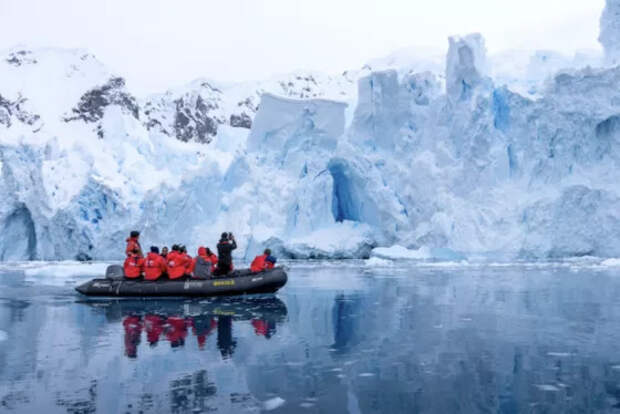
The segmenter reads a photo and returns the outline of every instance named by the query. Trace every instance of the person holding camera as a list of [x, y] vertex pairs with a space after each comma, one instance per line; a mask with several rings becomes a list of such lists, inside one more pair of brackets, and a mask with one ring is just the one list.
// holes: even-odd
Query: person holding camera
[[233, 234], [224, 232], [221, 236], [221, 238], [217, 245], [218, 255], [218, 262], [217, 267], [214, 274], [219, 276], [228, 274], [233, 270], [232, 255], [232, 251], [237, 248], [237, 245]]

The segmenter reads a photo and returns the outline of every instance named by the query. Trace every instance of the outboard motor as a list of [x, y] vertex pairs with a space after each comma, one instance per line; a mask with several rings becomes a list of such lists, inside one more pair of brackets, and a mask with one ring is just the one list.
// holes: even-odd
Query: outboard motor
[[111, 265], [107, 267], [105, 275], [106, 279], [122, 279], [124, 278], [124, 274], [123, 267], [120, 265]]

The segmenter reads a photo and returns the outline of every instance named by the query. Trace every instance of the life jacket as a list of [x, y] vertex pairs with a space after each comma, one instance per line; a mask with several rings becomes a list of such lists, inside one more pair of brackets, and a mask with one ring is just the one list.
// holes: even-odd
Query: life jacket
[[252, 273], [256, 273], [264, 271], [266, 268], [266, 262], [267, 256], [268, 255], [264, 254], [263, 255], [257, 256], [255, 258], [252, 262], [250, 268], [250, 269]]
[[124, 272], [126, 278], [134, 279], [140, 277], [144, 267], [144, 259], [137, 255], [132, 253], [131, 255], [126, 258], [123, 268]]
[[181, 277], [185, 274], [186, 270], [186, 258], [181, 254], [175, 251], [170, 251], [167, 256], [167, 270], [169, 279], [173, 280]]
[[127, 256], [131, 255], [134, 249], [138, 249], [139, 253], [138, 252], [139, 257], [143, 257], [141, 247], [139, 243], [138, 238], [132, 237], [126, 239], [127, 244], [126, 249], [126, 254]]
[[158, 254], [151, 252], [149, 252], [145, 260], [145, 280], [157, 280], [167, 269], [166, 263], [162, 257]]

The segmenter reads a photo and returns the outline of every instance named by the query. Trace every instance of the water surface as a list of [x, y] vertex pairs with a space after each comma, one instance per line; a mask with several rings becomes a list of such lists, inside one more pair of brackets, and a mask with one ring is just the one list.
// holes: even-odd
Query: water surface
[[90, 300], [73, 292], [72, 287], [89, 276], [63, 276], [32, 265], [30, 270], [7, 266], [0, 273], [0, 412], [53, 413], [197, 413], [201, 412], [468, 413], [555, 413], [614, 412], [620, 405], [620, 272], [585, 266], [532, 266], [422, 267], [403, 264], [386, 268], [367, 268], [361, 263], [292, 263], [288, 285], [278, 294], [214, 300]]

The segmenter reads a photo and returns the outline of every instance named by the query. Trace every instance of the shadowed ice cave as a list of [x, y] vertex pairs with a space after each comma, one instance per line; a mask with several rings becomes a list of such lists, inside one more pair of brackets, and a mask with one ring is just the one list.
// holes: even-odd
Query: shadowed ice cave
[[36, 257], [36, 234], [33, 220], [30, 211], [25, 205], [21, 205], [12, 212], [6, 219], [3, 228], [3, 244], [0, 244], [0, 261], [23, 260], [34, 260]]

